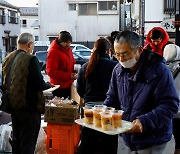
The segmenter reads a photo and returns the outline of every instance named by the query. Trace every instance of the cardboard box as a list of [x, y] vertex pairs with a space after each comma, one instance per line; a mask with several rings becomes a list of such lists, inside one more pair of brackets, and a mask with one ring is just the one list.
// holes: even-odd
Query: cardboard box
[[79, 106], [77, 105], [62, 105], [57, 107], [51, 106], [46, 106], [45, 109], [45, 113], [44, 120], [45, 122], [54, 123], [70, 124], [74, 124], [74, 121], [77, 119]]

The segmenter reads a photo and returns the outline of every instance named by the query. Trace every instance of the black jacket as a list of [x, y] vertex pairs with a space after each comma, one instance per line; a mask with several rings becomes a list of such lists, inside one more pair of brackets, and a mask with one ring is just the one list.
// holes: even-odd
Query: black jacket
[[111, 76], [113, 69], [117, 63], [118, 62], [110, 60], [107, 54], [101, 55], [97, 66], [93, 76], [90, 79], [86, 80], [84, 76], [86, 68], [88, 63], [83, 64], [78, 75], [77, 83], [76, 85], [77, 91], [81, 98], [83, 98], [85, 103], [89, 102], [104, 101], [106, 97], [106, 93], [109, 87]]

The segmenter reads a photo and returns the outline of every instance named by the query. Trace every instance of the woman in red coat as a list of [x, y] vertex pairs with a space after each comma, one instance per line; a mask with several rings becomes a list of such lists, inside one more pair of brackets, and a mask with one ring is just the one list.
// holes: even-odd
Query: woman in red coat
[[169, 36], [168, 34], [163, 28], [159, 27], [155, 27], [151, 29], [148, 33], [146, 39], [146, 43], [144, 44], [148, 44], [145, 47], [145, 49], [148, 49], [159, 54], [163, 56], [163, 52], [164, 48], [167, 44], [171, 44], [171, 42], [169, 40]]
[[71, 87], [71, 86], [73, 82], [77, 77], [76, 73], [74, 73], [73, 74], [75, 61], [72, 52], [72, 48], [71, 50], [70, 45], [72, 41], [72, 37], [70, 33], [66, 31], [61, 31], [58, 37], [51, 43], [49, 52], [48, 52], [46, 68], [47, 73], [50, 78], [50, 82], [55, 85], [60, 85], [60, 88], [54, 91], [53, 94], [54, 96], [63, 97], [65, 98], [70, 97]]

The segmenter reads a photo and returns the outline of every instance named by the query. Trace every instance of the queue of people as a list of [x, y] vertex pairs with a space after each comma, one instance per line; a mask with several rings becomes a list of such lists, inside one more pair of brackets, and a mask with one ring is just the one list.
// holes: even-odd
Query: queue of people
[[[60, 97], [70, 98], [71, 92], [71, 86], [74, 80], [77, 80], [76, 88], [79, 95], [84, 100], [84, 104], [99, 105], [103, 105], [123, 110], [123, 120], [132, 122], [133, 126], [128, 132], [120, 134], [131, 154], [137, 153], [140, 154], [166, 154], [166, 149], [171, 143], [173, 139], [173, 132], [176, 140], [176, 153], [180, 147], [178, 125], [179, 93], [177, 93], [177, 88], [179, 91], [179, 80], [177, 81], [173, 78], [174, 74], [170, 71], [172, 65], [166, 65], [166, 61], [172, 63], [175, 59], [176, 65], [180, 57], [179, 47], [173, 44], [169, 41], [169, 37], [166, 31], [159, 27], [154, 27], [148, 34], [146, 40], [146, 46], [142, 48], [139, 35], [134, 32], [128, 30], [121, 32], [115, 31], [111, 33], [111, 36], [104, 38], [99, 38], [95, 41], [91, 56], [88, 62], [83, 64], [78, 74], [74, 70], [75, 61], [73, 55], [70, 45], [72, 41], [72, 35], [67, 31], [61, 31], [56, 39], [51, 43], [47, 58], [46, 70], [50, 78], [50, 83], [45, 83], [39, 67], [37, 58], [31, 54], [34, 47], [34, 41], [33, 36], [29, 33], [23, 33], [18, 37], [17, 44], [17, 50], [8, 55], [3, 63], [2, 74], [2, 85], [8, 92], [8, 103], [2, 103], [1, 110], [11, 113], [13, 130], [13, 154], [33, 154], [34, 152], [41, 121], [41, 116], [44, 112], [45, 105], [42, 95], [42, 91], [59, 84], [60, 88], [54, 91], [52, 95]], [[118, 145], [118, 135], [112, 136], [107, 135], [88, 128], [82, 127], [81, 132], [81, 142], [77, 152], [80, 154], [94, 154], [98, 153], [107, 154], [116, 154]]]

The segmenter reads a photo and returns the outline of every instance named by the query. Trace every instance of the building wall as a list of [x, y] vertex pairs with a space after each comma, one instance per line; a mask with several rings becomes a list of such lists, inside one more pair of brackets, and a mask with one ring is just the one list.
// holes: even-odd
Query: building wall
[[[53, 3], [51, 1], [47, 0], [39, 0], [39, 19], [41, 27], [40, 30], [40, 40], [48, 40], [49, 35], [50, 36], [56, 36], [58, 35], [60, 31], [65, 30], [69, 31], [72, 35], [73, 39], [73, 41], [77, 42], [84, 41], [93, 41], [95, 40], [100, 36], [110, 35], [111, 31], [118, 30], [119, 26], [119, 22], [118, 9], [112, 14], [108, 14], [108, 10], [104, 15], [102, 12], [98, 12], [102, 14], [95, 15], [83, 16], [78, 16], [78, 11], [69, 11], [69, 7], [68, 4], [71, 3], [82, 3], [86, 2], [91, 3], [97, 3], [97, 0], [89, 1], [85, 0], [81, 0], [77, 1], [77, 0], [72, 1], [68, 0], [54, 0]], [[78, 6], [77, 4], [77, 8], [78, 10]]]
[[[164, 8], [164, 0], [145, 0], [145, 34], [146, 36], [150, 29], [157, 26], [162, 27], [166, 29], [167, 31], [169, 30], [165, 28], [162, 23], [163, 22], [167, 19], [171, 19], [170, 18], [174, 19], [174, 18], [173, 14], [172, 16], [164, 14], [163, 10]], [[136, 26], [139, 27], [139, 8], [140, 10], [139, 3], [141, 1], [134, 1], [132, 5], [132, 18], [136, 20]]]
[[[39, 38], [39, 26], [35, 27], [32, 27], [32, 26], [37, 19], [38, 22], [38, 16], [22, 16], [20, 17], [21, 23], [21, 33], [28, 32], [32, 34], [34, 35], [32, 36], [38, 36]], [[27, 24], [26, 22], [26, 26], [24, 25], [23, 27], [22, 20], [26, 20]]]
[[[12, 37], [17, 37], [20, 33], [20, 25], [18, 21], [18, 24], [13, 24], [8, 22], [8, 10], [11, 10], [17, 12], [17, 10], [15, 9], [10, 8], [6, 7], [0, 5], [0, 9], [1, 8], [5, 9], [5, 22], [6, 20], [5, 24], [0, 24], [0, 49], [4, 51], [5, 51], [5, 45], [3, 45], [3, 39], [1, 38], [6, 37], [6, 33], [5, 35], [4, 31], [10, 31], [10, 32], [9, 36]], [[19, 13], [18, 14], [19, 16]]]
[[[145, 21], [148, 22], [153, 22], [151, 23], [146, 23], [145, 26], [145, 34], [147, 34], [150, 29], [156, 26], [161, 26], [161, 24], [160, 24], [163, 20], [164, 15], [163, 12], [163, 0], [146, 0], [145, 3]], [[155, 22], [159, 22], [160, 23], [155, 23]]]

